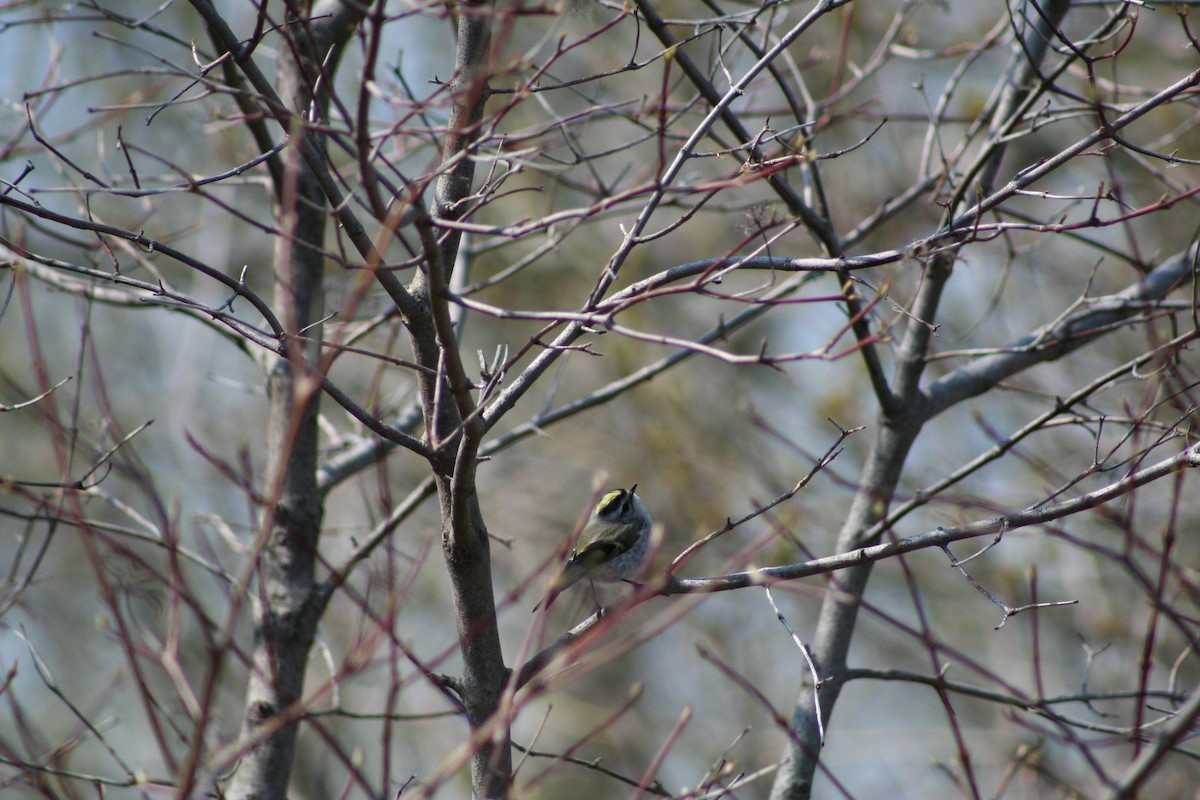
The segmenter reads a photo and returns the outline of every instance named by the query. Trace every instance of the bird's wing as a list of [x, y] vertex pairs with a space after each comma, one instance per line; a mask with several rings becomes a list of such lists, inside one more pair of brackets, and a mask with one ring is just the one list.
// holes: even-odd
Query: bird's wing
[[578, 569], [585, 572], [602, 565], [630, 549], [637, 536], [599, 540], [589, 543], [572, 556], [567, 565], [567, 569]]
[[578, 550], [565, 565], [556, 585], [560, 591], [574, 584], [599, 567], [628, 551], [635, 545], [638, 539], [638, 530], [634, 528], [627, 530], [623, 530], [614, 536], [593, 540]]
[[[628, 551], [636, 545], [639, 537], [639, 529], [631, 528], [622, 530], [611, 536], [593, 540], [575, 552], [552, 583], [544, 606], [548, 608], [559, 594], [585, 577], [593, 571]], [[589, 531], [585, 530], [584, 534], [585, 538]]]

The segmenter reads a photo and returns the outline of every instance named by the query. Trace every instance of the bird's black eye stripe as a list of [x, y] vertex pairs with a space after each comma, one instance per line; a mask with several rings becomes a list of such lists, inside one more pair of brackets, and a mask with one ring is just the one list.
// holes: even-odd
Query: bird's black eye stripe
[[598, 505], [595, 513], [599, 515], [608, 515], [614, 513], [620, 513], [625, 507], [628, 492], [624, 489], [611, 492], [604, 497]]

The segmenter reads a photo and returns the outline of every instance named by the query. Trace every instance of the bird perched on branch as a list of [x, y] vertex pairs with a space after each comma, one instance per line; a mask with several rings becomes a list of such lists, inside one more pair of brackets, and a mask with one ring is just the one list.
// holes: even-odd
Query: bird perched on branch
[[580, 543], [551, 585], [544, 604], [547, 609], [562, 592], [582, 579], [616, 582], [629, 580], [638, 573], [647, 557], [652, 524], [650, 516], [641, 500], [635, 493], [636, 485], [629, 489], [620, 489], [608, 492], [597, 503], [579, 539]]

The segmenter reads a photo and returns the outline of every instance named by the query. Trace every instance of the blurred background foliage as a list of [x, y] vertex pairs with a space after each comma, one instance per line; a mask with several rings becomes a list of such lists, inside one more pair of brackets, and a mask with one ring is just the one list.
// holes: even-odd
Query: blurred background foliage
[[[70, 376], [50, 402], [0, 415], [0, 476], [61, 480], [63, 425], [78, 433], [71, 473], [146, 422], [83, 504], [92, 520], [166, 535], [236, 575], [262, 512], [214, 461], [235, 466], [262, 489], [263, 377], [253, 353], [219, 329], [145, 301], [114, 307], [84, 299], [6, 270], [0, 331], [0, 402], [17, 403]], [[530, 609], [555, 557], [599, 488], [634, 484], [666, 534], [652, 574], [691, 542], [794, 486], [844, 428], [873, 425], [877, 411], [859, 359], [853, 355], [766, 367], [695, 357], [647, 384], [498, 453], [480, 468], [481, 501], [492, 536], [498, 598], [507, 657], [515, 658], [527, 636], [550, 637], [591, 609], [585, 592], [562, 598], [541, 633], [530, 634]], [[136, 197], [78, 191], [86, 182], [24, 132], [26, 103], [62, 155], [117, 186], [128, 174], [115, 134], [139, 148], [145, 180], [216, 174], [257, 155], [227, 97], [193, 88], [164, 108], [186, 85], [174, 69], [205, 36], [187, 5], [134, 1], [118, 4], [6, 3], [0, 10], [5, 181], [34, 165], [22, 187], [42, 205], [148, 233], [269, 292], [273, 210], [262, 172], [251, 171], [203, 190]], [[1080, 604], [1008, 621], [933, 550], [877, 567], [852, 656], [853, 664], [930, 673], [928, 649], [908, 630], [922, 616], [944, 646], [1030, 693], [1126, 690], [1147, 655], [1164, 684], [1188, 644], [1169, 626], [1146, 644], [1147, 595], [1099, 549], [1194, 526], [1196, 501], [1168, 480], [1113, 506], [1045, 528], [1015, 531], [970, 567], [977, 580], [1014, 605], [1030, 601], [1034, 566], [1038, 599], [1078, 599]], [[106, 774], [113, 761], [36, 672], [32, 644], [60, 691], [95, 721], [129, 764], [161, 778], [164, 762], [145, 726], [133, 683], [147, 680], [164, 701], [204, 678], [211, 654], [194, 615], [164, 579], [174, 568], [160, 550], [120, 536], [90, 554], [79, 532], [21, 518], [40, 507], [33, 489], [0, 492], [0, 550], [11, 591], [37, 558], [35, 578], [0, 620], [0, 660], [9, 677], [0, 727], [4, 758], [39, 758], [77, 772]], [[574, 754], [636, 779], [686, 708], [695, 711], [658, 775], [667, 787], [695, 786], [725, 751], [734, 771], [759, 769], [776, 761], [784, 737], [767, 710], [700, 656], [702, 647], [788, 715], [805, 667], [759, 590], [651, 600], [603, 644], [617, 655], [532, 702], [515, 722], [514, 740], [561, 753], [640, 687], [634, 710]], [[824, 154], [866, 142], [851, 154], [822, 162], [823, 189], [842, 232], [914, 183], [917, 166], [959, 146], [1011, 55], [1006, 34], [977, 56], [935, 131], [927, 119], [967, 48], [1006, 24], [998, 5], [912, 3], [895, 46], [875, 52], [902, 3], [851, 3], [788, 51], [786, 66], [821, 93], [849, 80], [847, 64], [879, 71], [829, 107], [812, 138]], [[377, 776], [388, 759], [394, 784], [431, 772], [462, 742], [466, 727], [363, 613], [364, 604], [394, 624], [397, 639], [437, 672], [455, 672], [457, 658], [434, 507], [407, 520], [328, 609], [309, 685], [324, 685], [358, 647], [365, 660], [337, 682], [324, 707], [378, 714], [398, 678], [395, 713], [430, 717], [396, 725], [385, 748], [379, 720], [320, 715], [302, 729], [294, 797], [361, 796], [346, 786], [345, 757]], [[494, 96], [495, 153], [522, 151], [521, 168], [471, 221], [502, 226], [593, 203], [595, 187], [648, 179], [659, 162], [653, 108], [666, 80], [671, 144], [677, 146], [709, 108], [662, 60], [599, 82], [528, 97]], [[999, 347], [1058, 316], [1079, 295], [1114, 292], [1195, 236], [1194, 203], [1077, 237], [1021, 232], [964, 249], [938, 320], [937, 352]], [[857, 798], [948, 795], [955, 748], [935, 692], [909, 684], [857, 680], [841, 697], [822, 763]], [[1175, 331], [1167, 324], [1121, 331], [1062, 361], [1030, 372], [932, 422], [914, 450], [899, 493], [902, 500], [970, 460], [1069, 393]], [[621, 239], [632, 206], [624, 203], [517, 239], [469, 235], [464, 248], [465, 283], [486, 281], [541, 250], [520, 273], [470, 295], [497, 308], [576, 310]], [[389, 141], [396, 169], [418, 175], [436, 161], [438, 139], [427, 129], [445, 119], [444, 82], [452, 74], [454, 29], [440, 7], [397, 3], [385, 43], [375, 122], [382, 131], [402, 116], [412, 132]], [[1063, 487], [1129, 426], [1049, 428], [900, 523], [897, 537], [1027, 507]], [[798, 496], [704, 549], [680, 572], [700, 576], [830, 554], [870, 441], [863, 432]], [[1018, 752], [1030, 752], [1006, 796], [1085, 795], [1091, 776], [1077, 756], [988, 701], [955, 701], [984, 785], [998, 791]], [[621, 287], [684, 261], [749, 251], [787, 214], [761, 181], [704, 208], [680, 230], [638, 248], [622, 272]], [[671, 354], [671, 349], [606, 333], [566, 357], [496, 430], [498, 435]], [[428, 474], [422, 461], [398, 451], [330, 494], [322, 558], [334, 564]], [[814, 278], [798, 295], [815, 301], [782, 306], [721, 344], [735, 352], [819, 352], [845, 324], [833, 277]], [[602, 7], [580, 15], [526, 14], [514, 22], [493, 87], [516, 87], [559, 41], [577, 41], [616, 13]], [[1144, 13], [1120, 58], [1122, 82], [1151, 85], [1195, 67], [1172, 12]], [[1086, 195], [1105, 172], [1128, 208], [1150, 203], [1168, 191], [1128, 153], [1107, 152], [1060, 169], [1038, 191]], [[1189, 397], [1167, 401], [1168, 375], [1150, 369], [1113, 383], [1090, 404], [1095, 416], [1190, 424]], [[555, 62], [540, 81], [567, 81], [621, 67], [659, 49], [628, 17]], [[341, 357], [331, 376], [385, 419], [414, 398], [412, 372], [377, 358]], [[622, 324], [696, 338], [737, 306], [682, 293], [630, 309]], [[49, 256], [107, 266], [105, 250], [88, 232], [59, 230], [5, 214], [3, 234]], [[946, 189], [937, 189], [855, 243], [855, 253], [896, 247], [936, 230]], [[387, 313], [380, 291], [331, 259], [327, 273], [328, 310], [353, 309], [328, 330]], [[874, 316], [885, 332], [901, 321], [921, 274], [908, 259], [863, 276], [886, 295]], [[1195, 159], [1194, 104], [1159, 112], [1128, 136]], [[556, 767], [522, 797], [610, 798], [627, 790], [599, 773]], [[465, 321], [465, 352], [520, 348], [542, 324], [473, 314]], [[1081, 117], [1014, 141], [1006, 164], [1032, 164], [1079, 139], [1093, 123]], [[235, 737], [246, 665], [225, 656], [216, 693], [220, 740]], [[232, 606], [223, 583], [193, 564], [177, 565], [191, 601], [220, 621]], [[803, 638], [830, 579], [781, 585], [775, 596]], [[172, 286], [216, 305], [226, 290], [157, 254], [141, 254]], [[138, 644], [179, 636], [180, 660], [131, 675], [122, 636]], [[776, 87], [766, 81], [742, 98], [748, 124], [782, 126], [788, 110]], [[402, 359], [407, 346], [393, 316], [353, 345]], [[1180, 759], [1154, 783], [1154, 797], [1188, 797], [1200, 774]], [[729, 176], [735, 162], [710, 138], [688, 181]], [[800, 228], [770, 244], [771, 255], [817, 256], [813, 240]], [[1108, 4], [1083, 5], [1070, 15], [1070, 34], [1083, 37], [1111, 11]], [[325, 405], [330, 452], [359, 425], [331, 403]], [[699, 63], [712, 64], [729, 31], [683, 46]], [[137, 630], [116, 630], [99, 598], [117, 594]], [[669, 197], [649, 230], [671, 223], [695, 197]], [[749, 292], [784, 276], [732, 275], [724, 290]], [[340, 90], [354, 98], [361, 53], [351, 47]], [[726, 49], [721, 67], [736, 76], [752, 62], [745, 49]], [[699, 3], [658, 3], [666, 19], [695, 19]], [[252, 7], [222, 3], [236, 31], [253, 24]], [[1172, 558], [1195, 565], [1198, 542], [1183, 536]], [[531, 756], [517, 775], [525, 783], [554, 762]], [[1044, 218], [1047, 202], [1036, 194], [1013, 207]], [[952, 356], [930, 363], [929, 380], [964, 362]], [[1195, 683], [1195, 660], [1180, 663], [1179, 686]], [[1154, 576], [1153, 548], [1129, 557]], [[1194, 603], [1194, 586], [1173, 586], [1173, 601]], [[152, 17], [158, 36], [120, 23]], [[268, 40], [255, 56], [267, 66], [278, 40]], [[581, 169], [572, 154], [609, 151]], [[1196, 176], [1189, 167], [1167, 174], [1184, 186]], [[1114, 478], [1101, 473], [1079, 484], [1086, 491]], [[354, 173], [354, 159], [334, 153], [339, 169]], [[52, 743], [83, 738], [57, 758]], [[980, 682], [956, 663], [949, 677]], [[248, 608], [234, 628], [245, 643]]]

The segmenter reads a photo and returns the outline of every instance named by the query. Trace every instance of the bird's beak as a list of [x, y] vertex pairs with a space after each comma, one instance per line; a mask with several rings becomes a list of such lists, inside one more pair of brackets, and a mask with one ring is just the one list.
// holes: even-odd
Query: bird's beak
[[638, 484], [635, 483], [629, 491], [630, 495], [635, 494]]

